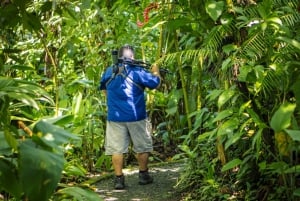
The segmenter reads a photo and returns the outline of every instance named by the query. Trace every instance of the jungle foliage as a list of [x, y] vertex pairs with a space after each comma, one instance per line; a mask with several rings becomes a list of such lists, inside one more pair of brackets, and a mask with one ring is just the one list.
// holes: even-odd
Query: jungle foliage
[[151, 160], [185, 159], [187, 168], [178, 185], [187, 200], [299, 200], [300, 194], [299, 160], [300, 122], [299, 110], [300, 98], [300, 4], [298, 0], [202, 0], [163, 0], [159, 1], [103, 0], [46, 1], [38, 0], [1, 0], [0, 5], [0, 173], [0, 190], [6, 200], [101, 200], [85, 182], [88, 173], [98, 171], [102, 172], [111, 170], [111, 161], [103, 152], [105, 121], [105, 98], [97, 89], [101, 72], [111, 64], [111, 51], [126, 43], [132, 44], [137, 50], [136, 57], [148, 62], [158, 64], [169, 71], [162, 72], [163, 83], [157, 91], [148, 91], [147, 100], [149, 115], [153, 124], [156, 149], [164, 158], [153, 156]]

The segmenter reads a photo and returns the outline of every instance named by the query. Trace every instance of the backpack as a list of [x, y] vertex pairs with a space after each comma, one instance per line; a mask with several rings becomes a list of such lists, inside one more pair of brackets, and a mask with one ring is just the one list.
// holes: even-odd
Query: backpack
[[105, 83], [106, 89], [108, 85], [115, 77], [115, 76], [119, 75], [123, 77], [126, 80], [137, 87], [142, 91], [144, 91], [144, 87], [143, 87], [139, 84], [134, 81], [133, 79], [128, 76], [126, 67], [123, 63], [122, 65], [113, 65], [113, 72], [110, 78], [110, 79]]

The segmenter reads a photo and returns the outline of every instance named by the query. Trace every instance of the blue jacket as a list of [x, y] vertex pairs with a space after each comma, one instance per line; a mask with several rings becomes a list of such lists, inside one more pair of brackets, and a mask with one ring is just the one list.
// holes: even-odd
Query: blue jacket
[[112, 80], [113, 68], [109, 66], [102, 76], [100, 83], [100, 90], [106, 90], [108, 111], [107, 116], [107, 120], [111, 121], [120, 122], [129, 122], [142, 120], [147, 117], [144, 90], [146, 87], [152, 89], [157, 88], [160, 82], [160, 78], [154, 75], [148, 71], [141, 67], [126, 65], [122, 73], [115, 75]]

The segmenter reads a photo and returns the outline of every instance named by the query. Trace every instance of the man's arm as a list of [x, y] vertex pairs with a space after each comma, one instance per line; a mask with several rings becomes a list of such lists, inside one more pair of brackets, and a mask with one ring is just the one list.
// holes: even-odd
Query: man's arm
[[153, 64], [152, 69], [151, 67], [152, 74], [158, 77], [159, 77], [160, 82], [158, 86], [157, 85], [157, 89], [159, 87], [161, 83], [161, 79], [159, 67], [157, 64]]
[[152, 74], [157, 76], [160, 77], [160, 72], [159, 68], [157, 64], [154, 64], [152, 67], [151, 72], [152, 70]]

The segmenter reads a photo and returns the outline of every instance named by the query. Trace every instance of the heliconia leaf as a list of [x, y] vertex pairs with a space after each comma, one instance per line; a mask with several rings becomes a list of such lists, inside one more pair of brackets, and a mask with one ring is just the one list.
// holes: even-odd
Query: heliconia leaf
[[291, 118], [294, 111], [296, 107], [296, 104], [287, 103], [283, 103], [279, 108], [274, 114], [271, 119], [271, 120], [270, 124], [272, 129], [276, 132], [278, 132], [289, 127], [291, 123]]
[[62, 128], [55, 125], [53, 125], [42, 120], [42, 121], [37, 122], [34, 127], [33, 130], [35, 133], [40, 133], [40, 137], [39, 135], [41, 141], [51, 147], [55, 147], [60, 146], [65, 143], [66, 143], [71, 139], [77, 140], [81, 139], [77, 136]]
[[57, 186], [59, 181], [60, 181], [64, 164], [64, 158], [63, 153], [53, 152], [48, 151], [40, 149], [31, 141], [25, 141], [20, 144], [20, 171], [20, 179], [22, 182], [23, 190], [29, 200], [34, 201], [48, 200], [53, 193]]

